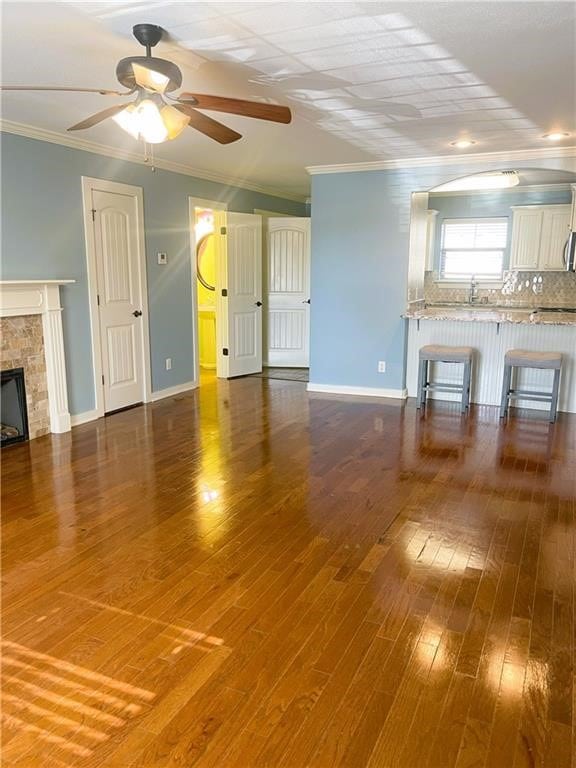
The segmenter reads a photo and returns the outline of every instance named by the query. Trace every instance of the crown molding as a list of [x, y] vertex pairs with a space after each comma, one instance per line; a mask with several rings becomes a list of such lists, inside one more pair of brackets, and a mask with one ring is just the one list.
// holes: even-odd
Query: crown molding
[[408, 169], [421, 167], [444, 166], [450, 166], [466, 164], [474, 165], [489, 162], [518, 162], [542, 159], [576, 158], [576, 146], [568, 147], [545, 147], [533, 149], [479, 153], [422, 157], [393, 159], [354, 163], [309, 166], [305, 169], [311, 175], [363, 172], [381, 170]]
[[[64, 146], [142, 165], [146, 165], [142, 155], [114, 147], [86, 140], [78, 137], [7, 120], [0, 120], [0, 131], [46, 142]], [[155, 158], [153, 167], [229, 186], [302, 203], [306, 201], [306, 195], [295, 195], [276, 188], [265, 186], [248, 181], [201, 169], [195, 168], [186, 164]]]

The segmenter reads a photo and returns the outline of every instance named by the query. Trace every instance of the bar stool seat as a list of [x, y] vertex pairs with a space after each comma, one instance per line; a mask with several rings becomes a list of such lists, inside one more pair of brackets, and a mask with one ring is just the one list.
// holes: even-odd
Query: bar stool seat
[[456, 362], [463, 363], [472, 357], [473, 352], [473, 348], [464, 346], [461, 347], [440, 345], [427, 345], [419, 349], [419, 358], [431, 361], [448, 362]]
[[[559, 392], [559, 385], [562, 362], [562, 354], [558, 352], [544, 352], [516, 349], [506, 351], [500, 412], [500, 418], [506, 417], [511, 398], [537, 401], [550, 403], [549, 421], [554, 422], [556, 418]], [[514, 389], [511, 384], [513, 368], [528, 368], [554, 370], [552, 392]]]
[[529, 367], [547, 369], [555, 369], [561, 367], [562, 357], [561, 353], [553, 352], [542, 352], [514, 349], [505, 353], [505, 363], [509, 365], [521, 367]]
[[[418, 394], [417, 408], [422, 408], [425, 404], [428, 391], [443, 391], [461, 394], [461, 410], [463, 414], [469, 406], [472, 361], [474, 352], [473, 348], [464, 346], [428, 345], [419, 349]], [[459, 363], [464, 365], [463, 379], [462, 384], [429, 381], [429, 362]]]

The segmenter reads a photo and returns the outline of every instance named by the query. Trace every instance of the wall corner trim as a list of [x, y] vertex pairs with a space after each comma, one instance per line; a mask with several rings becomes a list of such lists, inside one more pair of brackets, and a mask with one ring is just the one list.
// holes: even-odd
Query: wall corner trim
[[71, 426], [74, 427], [93, 421], [102, 416], [96, 408], [92, 410], [87, 411], [77, 414], [72, 414], [70, 418]]
[[330, 384], [319, 384], [311, 382], [307, 386], [307, 391], [314, 393], [337, 394], [344, 395], [402, 399], [406, 399], [408, 395], [407, 388], [399, 389], [351, 386]]
[[194, 389], [198, 388], [198, 382], [194, 381], [190, 381], [182, 384], [160, 390], [153, 391], [151, 395], [151, 402], [155, 402], [165, 398], [172, 397]]
[[543, 147], [531, 149], [491, 152], [466, 154], [462, 153], [447, 155], [392, 159], [353, 163], [317, 165], [305, 167], [309, 175], [315, 175], [415, 168], [421, 167], [465, 165], [480, 165], [490, 162], [517, 163], [530, 160], [576, 158], [576, 146], [565, 146], [563, 147]]
[[[142, 165], [146, 164], [141, 154], [87, 140], [78, 137], [7, 120], [0, 120], [0, 131], [93, 153]], [[230, 177], [216, 172], [195, 168], [187, 164], [156, 158], [154, 164], [156, 168], [181, 174], [227, 186], [255, 192], [296, 202], [304, 203], [307, 196], [295, 194], [247, 180]]]

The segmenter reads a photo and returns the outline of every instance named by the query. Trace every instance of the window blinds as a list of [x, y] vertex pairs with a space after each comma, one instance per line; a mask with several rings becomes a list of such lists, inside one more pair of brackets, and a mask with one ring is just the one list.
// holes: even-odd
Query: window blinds
[[440, 273], [444, 278], [462, 278], [469, 279], [473, 276], [483, 277], [493, 279], [501, 277], [508, 232], [508, 218], [485, 218], [481, 219], [445, 219], [442, 226], [442, 239]]

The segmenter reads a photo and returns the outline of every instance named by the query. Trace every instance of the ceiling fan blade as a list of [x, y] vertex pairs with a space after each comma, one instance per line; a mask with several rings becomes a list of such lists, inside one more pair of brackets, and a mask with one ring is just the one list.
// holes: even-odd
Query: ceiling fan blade
[[59, 91], [63, 92], [86, 93], [97, 93], [101, 95], [115, 95], [120, 96], [129, 95], [132, 91], [121, 92], [116, 90], [93, 88], [82, 88], [54, 86], [30, 86], [8, 85], [0, 85], [0, 90], [9, 91], [47, 91], [54, 92]]
[[229, 113], [242, 116], [286, 124], [290, 123], [292, 118], [291, 112], [288, 107], [260, 102], [203, 94], [184, 92], [178, 97], [180, 101], [193, 100], [193, 105], [198, 108]]
[[185, 114], [189, 117], [189, 125], [209, 137], [222, 144], [229, 144], [243, 137], [242, 135], [196, 110], [192, 106], [185, 104], [175, 104], [176, 109]]
[[87, 129], [97, 124], [106, 119], [114, 116], [126, 108], [127, 104], [115, 105], [92, 115], [80, 122], [68, 128], [67, 131], [73, 131]]

